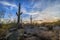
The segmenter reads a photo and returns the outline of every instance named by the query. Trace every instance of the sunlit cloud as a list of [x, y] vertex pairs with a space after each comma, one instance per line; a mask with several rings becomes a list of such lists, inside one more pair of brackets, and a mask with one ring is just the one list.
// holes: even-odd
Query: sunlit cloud
[[[31, 11], [29, 12], [25, 9], [24, 9], [26, 14], [31, 15], [33, 16], [33, 20], [42, 20], [40, 19], [47, 21], [54, 21], [58, 19], [60, 19], [60, 5], [59, 1], [55, 1], [54, 3], [52, 2], [51, 4], [51, 1], [48, 1], [45, 5], [45, 1], [40, 2], [39, 0], [39, 2], [34, 4]], [[36, 10], [36, 8], [37, 8], [37, 9]], [[43, 10], [40, 10], [41, 9]], [[24, 12], [24, 11], [23, 10], [23, 12]], [[27, 16], [27, 18], [28, 18], [28, 17]]]
[[51, 6], [47, 8], [39, 14], [37, 16], [35, 19], [41, 20], [39, 19], [42, 18], [45, 20], [52, 21], [59, 19], [60, 19], [60, 15], [59, 17], [60, 13], [60, 4], [55, 4], [57, 5], [53, 5], [51, 8]]

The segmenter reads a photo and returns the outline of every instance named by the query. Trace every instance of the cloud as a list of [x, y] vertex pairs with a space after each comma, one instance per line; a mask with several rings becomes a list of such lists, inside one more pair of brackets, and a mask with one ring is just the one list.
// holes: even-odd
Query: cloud
[[0, 1], [0, 4], [2, 4], [6, 6], [10, 6], [11, 11], [13, 8], [17, 8], [17, 6], [18, 5], [14, 4], [4, 1]]
[[[21, 8], [22, 6], [21, 10], [23, 13], [23, 14], [27, 15], [25, 14], [32, 15], [33, 16], [33, 20], [41, 20], [41, 19], [46, 21], [50, 21], [58, 19], [60, 19], [59, 16], [60, 18], [60, 2], [59, 4], [60, 1], [56, 0], [57, 1], [44, 0], [40, 0], [38, 1], [32, 0], [30, 4], [28, 5], [24, 3], [25, 4], [22, 4]], [[1, 4], [8, 6], [10, 6], [11, 9], [16, 8], [17, 8], [17, 5], [4, 1], [0, 1]], [[29, 17], [25, 17], [27, 18], [24, 18], [24, 20], [29, 20]]]
[[46, 8], [45, 10], [38, 14], [37, 13], [37, 17], [35, 19], [41, 20], [39, 19], [41, 18], [46, 21], [54, 21], [58, 19], [60, 19], [59, 16], [60, 18], [59, 14], [60, 16], [60, 4], [57, 4]]
[[[26, 14], [30, 15], [34, 15], [38, 14], [38, 12], [42, 11], [48, 6], [45, 6], [50, 4], [46, 2], [41, 0], [35, 1], [37, 0], [32, 0], [30, 4], [26, 6], [24, 6], [25, 4], [22, 5], [22, 11]], [[47, 4], [46, 5], [46, 3], [47, 3]]]
[[[39, 3], [34, 2], [36, 3], [32, 6], [32, 11], [31, 9], [29, 13], [25, 8], [23, 12], [25, 12], [25, 14], [32, 15], [33, 15], [33, 20], [41, 20], [41, 19], [45, 21], [54, 21], [58, 19], [60, 19], [60, 5], [59, 1], [53, 1], [55, 2], [49, 1], [47, 2], [43, 1], [39, 2], [41, 1], [37, 2]], [[43, 10], [40, 10], [41, 9]], [[27, 16], [27, 18], [28, 18], [28, 17]]]

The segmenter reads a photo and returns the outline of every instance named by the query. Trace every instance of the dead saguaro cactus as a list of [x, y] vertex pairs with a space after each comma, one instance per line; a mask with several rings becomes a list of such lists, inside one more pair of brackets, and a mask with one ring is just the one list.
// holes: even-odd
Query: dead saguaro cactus
[[[20, 23], [21, 24], [20, 20], [21, 22], [21, 19], [20, 18], [22, 14], [21, 9], [21, 4], [19, 2], [18, 11], [17, 13], [16, 11], [17, 19], [17, 20], [18, 27]], [[21, 25], [20, 25], [20, 26], [21, 26]]]

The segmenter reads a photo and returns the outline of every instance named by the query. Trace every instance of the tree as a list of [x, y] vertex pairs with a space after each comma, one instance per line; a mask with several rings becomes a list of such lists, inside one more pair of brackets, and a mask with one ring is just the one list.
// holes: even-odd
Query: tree
[[0, 12], [0, 28], [2, 28], [1, 18], [4, 18], [5, 12], [6, 11], [2, 10]]
[[4, 18], [5, 13], [4, 13], [3, 9], [1, 12], [0, 10], [0, 18]]
[[11, 14], [13, 13], [9, 13], [8, 16], [9, 19], [8, 23], [10, 23], [12, 19], [11, 19], [13, 15]]
[[0, 10], [0, 22], [1, 24], [1, 19], [4, 18], [5, 15], [5, 11], [4, 10]]

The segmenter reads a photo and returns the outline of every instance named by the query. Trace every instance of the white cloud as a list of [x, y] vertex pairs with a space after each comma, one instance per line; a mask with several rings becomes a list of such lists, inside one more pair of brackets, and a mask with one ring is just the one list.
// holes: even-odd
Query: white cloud
[[0, 1], [0, 4], [2, 4], [6, 6], [10, 6], [11, 11], [13, 8], [18, 8], [17, 5], [4, 1]]
[[55, 4], [51, 4], [49, 3], [46, 9], [45, 9], [41, 11], [37, 11], [37, 9], [35, 12], [33, 8], [40, 8], [41, 7], [41, 3], [37, 2], [39, 3], [34, 4], [34, 6], [32, 8], [31, 12], [28, 13], [27, 10], [25, 10], [26, 14], [33, 15], [34, 19], [37, 20], [35, 19], [40, 20], [41, 19], [47, 21], [53, 21], [59, 19], [60, 19], [60, 4], [55, 2]]
[[[42, 20], [46, 20], [46, 21], [52, 21], [52, 20], [60, 19], [59, 17], [60, 17], [60, 4], [59, 3], [55, 3], [55, 4], [53, 3], [50, 4], [50, 2], [47, 2], [47, 4], [48, 6], [45, 6], [44, 2], [43, 1], [41, 2], [40, 1], [37, 3], [34, 4], [34, 0], [32, 1], [31, 5], [34, 4], [32, 7], [32, 10], [29, 12], [27, 10], [24, 5], [22, 5], [22, 9], [21, 9], [24, 14], [33, 15], [33, 19], [37, 19], [38, 20], [42, 19]], [[2, 2], [0, 1], [0, 3], [7, 6], [11, 6], [12, 8], [14, 7], [17, 8], [17, 5], [9, 3], [8, 2], [2, 1]], [[42, 8], [43, 10], [42, 11], [37, 10], [38, 9]], [[25, 20], [29, 20], [29, 17], [26, 17]], [[34, 8], [37, 8], [36, 10]], [[29, 7], [29, 6], [28, 7]], [[46, 7], [46, 8], [45, 7]], [[45, 8], [45, 9], [44, 9]]]
[[45, 19], [43, 20], [53, 21], [57, 19], [60, 19], [59, 16], [60, 18], [59, 14], [60, 16], [60, 4], [55, 4], [57, 5], [53, 5], [51, 8], [51, 6], [46, 8], [45, 10], [38, 14], [36, 18], [34, 18], [40, 20], [40, 18]]

